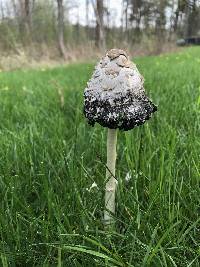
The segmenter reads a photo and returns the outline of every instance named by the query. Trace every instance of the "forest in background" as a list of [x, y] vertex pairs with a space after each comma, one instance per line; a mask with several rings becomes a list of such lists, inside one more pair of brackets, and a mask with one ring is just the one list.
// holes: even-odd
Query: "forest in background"
[[[43, 57], [48, 58], [53, 60], [59, 58], [70, 61], [85, 58], [91, 58], [98, 53], [112, 47], [119, 47], [127, 49], [131, 52], [136, 50], [140, 54], [159, 54], [165, 49], [168, 51], [171, 47], [175, 47], [177, 39], [200, 35], [200, 0], [121, 0], [120, 6], [121, 10], [120, 14], [120, 18], [117, 22], [115, 10], [116, 1], [112, 0], [23, 0], [0, 0], [0, 50], [1, 58], [12, 54], [18, 56], [25, 55], [29, 58], [39, 60]], [[84, 23], [80, 22], [80, 14], [84, 6]], [[68, 15], [73, 10], [74, 18]]]

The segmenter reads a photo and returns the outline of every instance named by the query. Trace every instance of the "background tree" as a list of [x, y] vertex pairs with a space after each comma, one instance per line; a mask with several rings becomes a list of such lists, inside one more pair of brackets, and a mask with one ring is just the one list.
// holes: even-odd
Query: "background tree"
[[191, 36], [196, 34], [199, 29], [199, 10], [197, 7], [197, 1], [195, 0], [188, 0], [184, 2], [185, 8], [184, 6], [185, 16], [185, 29], [184, 33], [185, 37], [191, 37]]
[[31, 32], [31, 5], [30, 0], [24, 0], [24, 18], [26, 31], [29, 33]]
[[160, 41], [165, 39], [164, 32], [165, 34], [166, 18], [166, 8], [168, 7], [168, 3], [167, 0], [160, 0], [156, 2], [158, 3], [157, 4], [155, 10], [155, 25], [156, 35]]
[[67, 59], [67, 55], [64, 41], [64, 13], [63, 0], [57, 0], [58, 12], [58, 18], [57, 16], [58, 20], [58, 44], [61, 56], [66, 60]]
[[105, 43], [105, 39], [104, 22], [104, 1], [102, 0], [96, 0], [96, 5], [93, 3], [95, 13], [96, 17], [96, 31], [95, 40], [96, 46], [102, 50], [105, 50], [106, 45]]
[[[121, 0], [120, 8], [121, 20], [116, 17], [116, 8], [111, 0], [47, 0], [43, 1], [39, 0], [0, 0], [0, 51], [11, 51], [17, 53], [17, 51], [29, 51], [29, 54], [42, 55], [46, 53], [50, 55], [61, 56], [65, 59], [69, 59], [74, 52], [76, 57], [79, 57], [78, 53], [91, 52], [101, 50], [105, 51], [106, 47], [120, 47], [132, 49], [134, 45], [144, 50], [148, 47], [154, 51], [160, 48], [158, 52], [162, 50], [162, 44], [166, 46], [166, 42], [170, 42], [175, 45], [175, 41], [180, 38], [195, 36], [199, 34], [200, 24], [200, 4], [199, 0]], [[68, 53], [67, 49], [73, 51], [73, 53]], [[85, 10], [85, 15], [82, 14]]]

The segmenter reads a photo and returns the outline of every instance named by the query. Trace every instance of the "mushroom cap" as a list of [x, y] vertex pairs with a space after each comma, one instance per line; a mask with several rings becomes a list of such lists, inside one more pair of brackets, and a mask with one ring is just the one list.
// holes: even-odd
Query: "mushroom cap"
[[142, 124], [152, 116], [150, 115], [158, 109], [148, 98], [145, 93], [144, 86], [143, 88], [144, 79], [133, 62], [131, 62], [126, 52], [120, 49], [110, 49], [96, 66], [92, 77], [87, 84], [87, 86], [84, 91], [84, 112], [89, 124], [93, 126], [96, 122], [105, 127], [113, 129], [129, 130], [137, 126]]

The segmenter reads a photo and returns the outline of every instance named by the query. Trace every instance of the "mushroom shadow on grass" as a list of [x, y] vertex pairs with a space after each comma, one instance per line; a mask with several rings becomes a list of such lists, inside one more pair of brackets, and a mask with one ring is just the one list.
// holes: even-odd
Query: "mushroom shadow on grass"
[[89, 124], [93, 126], [97, 122], [102, 126], [108, 128], [107, 145], [107, 159], [106, 182], [105, 202], [104, 221], [105, 225], [111, 225], [114, 223], [113, 216], [115, 213], [115, 198], [116, 184], [115, 171], [116, 153], [117, 133], [117, 129], [126, 131], [145, 123], [157, 109], [157, 108], [149, 99], [146, 95], [143, 85], [144, 79], [133, 62], [130, 61], [126, 52], [119, 49], [110, 49], [96, 66], [93, 74], [84, 91], [84, 112]]

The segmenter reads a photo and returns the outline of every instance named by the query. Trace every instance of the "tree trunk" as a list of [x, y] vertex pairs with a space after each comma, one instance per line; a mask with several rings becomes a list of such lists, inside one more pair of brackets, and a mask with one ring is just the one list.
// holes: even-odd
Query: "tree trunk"
[[155, 24], [156, 28], [156, 34], [158, 38], [159, 42], [160, 42], [160, 41], [165, 39], [165, 35], [164, 34], [166, 21], [165, 10], [165, 3], [166, 5], [165, 1], [161, 1], [157, 7], [157, 11], [156, 26]]
[[95, 7], [96, 13], [96, 45], [97, 47], [104, 51], [105, 49], [105, 39], [104, 24], [103, 20], [104, 10], [104, 1], [102, 0], [96, 0], [96, 9]]
[[4, 10], [3, 5], [1, 0], [0, 4], [1, 2], [1, 20], [4, 20], [5, 16], [4, 15]]
[[133, 21], [135, 21], [135, 29], [136, 37], [138, 38], [140, 33], [140, 29], [141, 17], [141, 12], [140, 10], [143, 3], [142, 4], [141, 0], [132, 0], [132, 9]]
[[185, 11], [185, 27], [184, 32], [185, 38], [192, 37], [190, 36], [196, 35], [199, 29], [198, 24], [198, 13], [197, 9], [196, 0], [189, 0], [186, 2]]
[[178, 24], [179, 14], [179, 10], [178, 7], [175, 13], [174, 27], [172, 28], [174, 28], [174, 32], [178, 31], [177, 30]]
[[57, 0], [58, 12], [58, 18], [57, 16], [58, 22], [58, 45], [61, 56], [66, 60], [67, 60], [67, 55], [65, 46], [64, 41], [64, 15], [63, 0]]
[[189, 3], [190, 2], [186, 1], [185, 9], [184, 11], [185, 15], [185, 19], [184, 32], [184, 37], [186, 38], [190, 37], [190, 27], [189, 22], [190, 12], [190, 8]]
[[31, 13], [30, 0], [25, 0], [24, 3], [24, 15], [25, 25], [26, 31], [29, 35], [30, 34], [31, 28]]
[[[31, 0], [19, 0], [20, 13], [19, 14], [19, 31], [21, 31], [22, 41], [26, 44], [28, 41], [28, 44], [31, 40]], [[14, 11], [17, 15], [17, 7], [15, 1], [13, 0], [12, 3], [13, 3]]]
[[85, 1], [86, 15], [86, 34], [88, 40], [89, 38], [89, 0], [85, 0], [86, 2]]
[[125, 40], [128, 44], [129, 40], [129, 34], [130, 36], [129, 29], [129, 17], [128, 13], [130, 2], [129, 0], [123, 0], [124, 2], [125, 10], [124, 8], [125, 22]]

